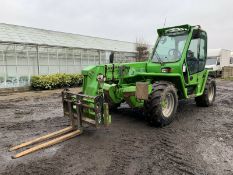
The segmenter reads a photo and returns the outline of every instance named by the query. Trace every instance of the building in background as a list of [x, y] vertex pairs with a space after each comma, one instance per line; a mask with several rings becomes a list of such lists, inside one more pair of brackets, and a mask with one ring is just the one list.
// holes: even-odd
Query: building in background
[[44, 75], [56, 73], [79, 73], [85, 66], [109, 63], [109, 55], [114, 51], [114, 62], [128, 62], [135, 61], [137, 54], [136, 47], [136, 43], [127, 42], [101, 38], [80, 35], [46, 30], [27, 27], [13, 25], [0, 23], [0, 88], [10, 88], [26, 86], [30, 85], [30, 80], [33, 75]]

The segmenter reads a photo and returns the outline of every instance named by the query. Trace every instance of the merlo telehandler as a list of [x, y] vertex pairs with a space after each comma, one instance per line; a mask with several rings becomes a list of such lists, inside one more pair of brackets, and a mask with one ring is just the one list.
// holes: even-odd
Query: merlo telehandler
[[195, 98], [197, 106], [208, 106], [212, 105], [215, 99], [216, 91], [216, 84], [214, 79], [209, 76], [209, 71], [205, 69], [205, 65], [207, 56], [207, 33], [198, 26], [183, 25], [179, 26], [157, 29], [158, 37], [152, 53], [149, 59], [144, 62], [135, 62], [131, 63], [115, 64], [92, 66], [86, 68], [81, 72], [84, 76], [83, 89], [83, 94], [88, 95], [95, 96], [102, 93], [104, 99], [109, 105], [109, 109], [117, 107], [120, 103], [125, 102], [132, 108], [142, 108], [146, 115], [147, 120], [151, 123], [159, 124], [163, 126], [171, 123], [174, 119], [178, 104], [178, 99], [184, 99]]
[[208, 107], [214, 103], [216, 92], [216, 84], [214, 79], [209, 75], [209, 71], [205, 69], [207, 54], [207, 33], [199, 26], [181, 25], [179, 26], [157, 29], [158, 37], [150, 57], [147, 61], [143, 62], [120, 63], [90, 66], [82, 70], [83, 80], [82, 92], [78, 94], [73, 94], [66, 90], [62, 91], [64, 115], [70, 117], [71, 121], [71, 126], [62, 130], [22, 144], [10, 149], [15, 150], [25, 146], [39, 142], [72, 131], [66, 135], [54, 139], [48, 143], [41, 144], [17, 154], [14, 158], [20, 157], [37, 150], [60, 142], [73, 137], [81, 133], [82, 129], [83, 123], [87, 123], [95, 126], [108, 125], [111, 121], [111, 117], [107, 108], [113, 109], [118, 107], [121, 103], [126, 102], [131, 108], [142, 109], [149, 123], [164, 126], [169, 124], [174, 120], [178, 105], [178, 100], [185, 99], [195, 98], [197, 106], [203, 106]]

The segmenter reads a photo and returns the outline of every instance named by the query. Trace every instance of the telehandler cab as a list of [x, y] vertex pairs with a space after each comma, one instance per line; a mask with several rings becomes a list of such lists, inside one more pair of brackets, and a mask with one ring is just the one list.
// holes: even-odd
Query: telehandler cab
[[173, 121], [177, 108], [179, 99], [184, 99], [195, 98], [197, 106], [208, 106], [212, 105], [215, 99], [216, 91], [216, 81], [209, 76], [209, 71], [205, 69], [207, 54], [207, 33], [198, 26], [183, 25], [179, 26], [157, 29], [158, 37], [152, 53], [149, 59], [144, 62], [139, 62], [112, 64], [90, 66], [82, 70], [83, 80], [82, 92], [79, 94], [73, 94], [66, 90], [62, 92], [62, 96], [64, 115], [71, 119], [71, 126], [67, 128], [33, 140], [14, 147], [10, 149], [11, 151], [61, 135], [68, 132], [72, 132], [36, 146], [20, 153], [12, 158], [20, 157], [40, 149], [44, 148], [71, 138], [81, 134], [83, 123], [87, 123], [96, 126], [107, 125], [112, 121], [108, 109], [117, 108], [122, 102], [126, 102], [131, 108], [143, 109], [146, 116], [147, 121], [152, 124], [157, 124], [163, 126], [167, 125]]

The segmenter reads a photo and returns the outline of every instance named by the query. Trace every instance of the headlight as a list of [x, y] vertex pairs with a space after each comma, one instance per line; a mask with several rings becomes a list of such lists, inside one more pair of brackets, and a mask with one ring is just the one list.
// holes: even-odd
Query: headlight
[[163, 68], [161, 70], [162, 73], [171, 73], [172, 69], [173, 68], [167, 67]]

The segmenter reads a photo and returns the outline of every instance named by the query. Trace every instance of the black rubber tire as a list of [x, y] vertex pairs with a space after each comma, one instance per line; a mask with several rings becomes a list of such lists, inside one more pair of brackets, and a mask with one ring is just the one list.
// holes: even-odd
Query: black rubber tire
[[[152, 87], [152, 91], [147, 101], [145, 101], [145, 111], [146, 119], [150, 124], [158, 126], [164, 126], [169, 124], [174, 120], [178, 105], [178, 99], [177, 90], [173, 84], [169, 82], [163, 81], [157, 81], [159, 82], [155, 82]], [[165, 117], [162, 111], [162, 101], [164, 98], [169, 92], [173, 97], [174, 99], [174, 106], [173, 106], [171, 114], [169, 116]]]
[[[204, 91], [202, 95], [195, 98], [196, 104], [197, 106], [204, 107], [208, 107], [212, 105], [213, 105], [214, 100], [215, 102], [216, 90], [216, 84], [215, 79], [214, 79], [210, 77], [207, 80]], [[211, 100], [208, 98], [210, 87], [213, 87], [214, 89], [214, 96], [212, 100]]]

